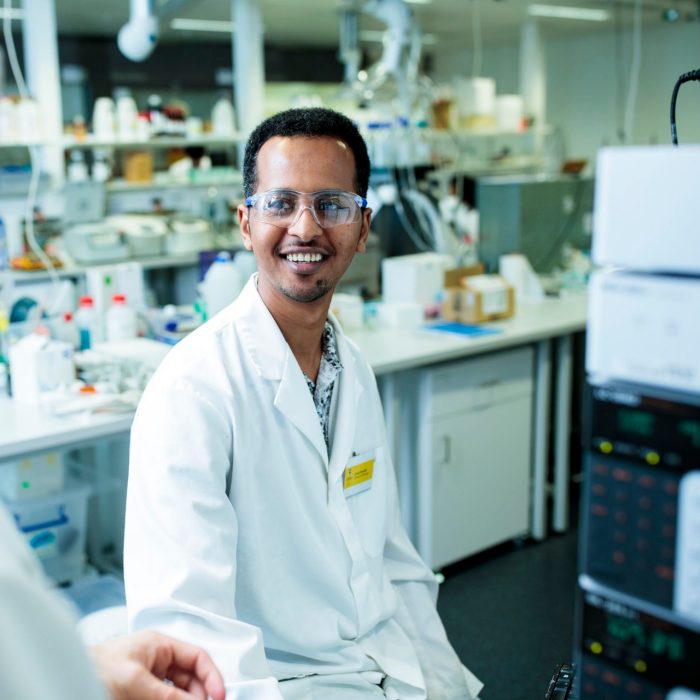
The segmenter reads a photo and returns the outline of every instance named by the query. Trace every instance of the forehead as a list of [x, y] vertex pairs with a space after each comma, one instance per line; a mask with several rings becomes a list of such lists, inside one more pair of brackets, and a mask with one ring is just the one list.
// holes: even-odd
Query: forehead
[[276, 136], [265, 142], [259, 150], [256, 161], [257, 180], [256, 185], [257, 191], [284, 188], [308, 192], [324, 189], [342, 189], [354, 191], [356, 174], [354, 155], [348, 145], [339, 139], [330, 136], [312, 137], [299, 136], [287, 137]]

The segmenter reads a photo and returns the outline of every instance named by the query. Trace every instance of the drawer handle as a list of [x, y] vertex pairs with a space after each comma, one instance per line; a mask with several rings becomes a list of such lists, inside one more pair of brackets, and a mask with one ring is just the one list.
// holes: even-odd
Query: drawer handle
[[21, 532], [27, 534], [51, 527], [57, 527], [65, 524], [69, 522], [69, 520], [65, 513], [64, 506], [59, 506], [57, 516], [55, 519], [49, 520], [31, 525], [22, 526], [19, 517], [15, 515], [16, 522]]

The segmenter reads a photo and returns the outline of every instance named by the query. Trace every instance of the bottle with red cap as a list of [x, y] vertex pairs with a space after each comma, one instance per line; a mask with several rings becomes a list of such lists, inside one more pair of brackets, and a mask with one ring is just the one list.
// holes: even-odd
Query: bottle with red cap
[[74, 350], [79, 350], [81, 345], [80, 336], [79, 331], [74, 316], [71, 312], [64, 312], [54, 326], [54, 334], [57, 339], [70, 343]]
[[80, 296], [79, 305], [75, 315], [75, 325], [77, 326], [79, 335], [79, 349], [83, 351], [91, 348], [93, 344], [101, 340], [100, 325], [99, 319], [94, 304], [93, 298], [89, 295]]
[[106, 315], [107, 341], [125, 340], [137, 337], [138, 332], [136, 312], [128, 306], [125, 295], [121, 294], [114, 294], [112, 297], [112, 304]]

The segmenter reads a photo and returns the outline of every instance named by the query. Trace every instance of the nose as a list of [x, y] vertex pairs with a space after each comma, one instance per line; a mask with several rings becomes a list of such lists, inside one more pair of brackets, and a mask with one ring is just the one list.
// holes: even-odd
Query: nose
[[299, 207], [295, 221], [288, 226], [289, 233], [303, 240], [311, 240], [321, 234], [322, 228], [318, 220], [317, 215], [313, 207], [307, 205]]

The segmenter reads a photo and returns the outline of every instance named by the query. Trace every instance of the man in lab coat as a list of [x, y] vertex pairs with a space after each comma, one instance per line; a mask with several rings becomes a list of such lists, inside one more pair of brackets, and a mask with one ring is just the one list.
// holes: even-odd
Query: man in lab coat
[[366, 200], [370, 166], [364, 141], [351, 121], [336, 112], [320, 108], [285, 111], [259, 124], [247, 143], [244, 162], [245, 203], [238, 210], [244, 245], [255, 254], [258, 270], [234, 302], [180, 343], [167, 356], [146, 389], [133, 423], [125, 539], [125, 574], [131, 628], [154, 627], [205, 646], [221, 669], [231, 698], [251, 699], [293, 698], [342, 700], [360, 697], [405, 699], [473, 699], [482, 685], [463, 667], [448, 641], [435, 608], [436, 580], [417, 554], [401, 526], [394, 475], [374, 373], [329, 313], [332, 292], [356, 253], [364, 250], [371, 219]]
[[[207, 693], [216, 700], [224, 700], [223, 680], [204, 651], [190, 645], [149, 631], [109, 641], [91, 648], [92, 663], [77, 637], [74, 620], [66, 604], [49, 588], [38, 561], [18, 533], [15, 525], [0, 504], [0, 699], [10, 700], [107, 700], [107, 690], [112, 700], [206, 700]], [[164, 683], [163, 677], [177, 683], [177, 687]]]

